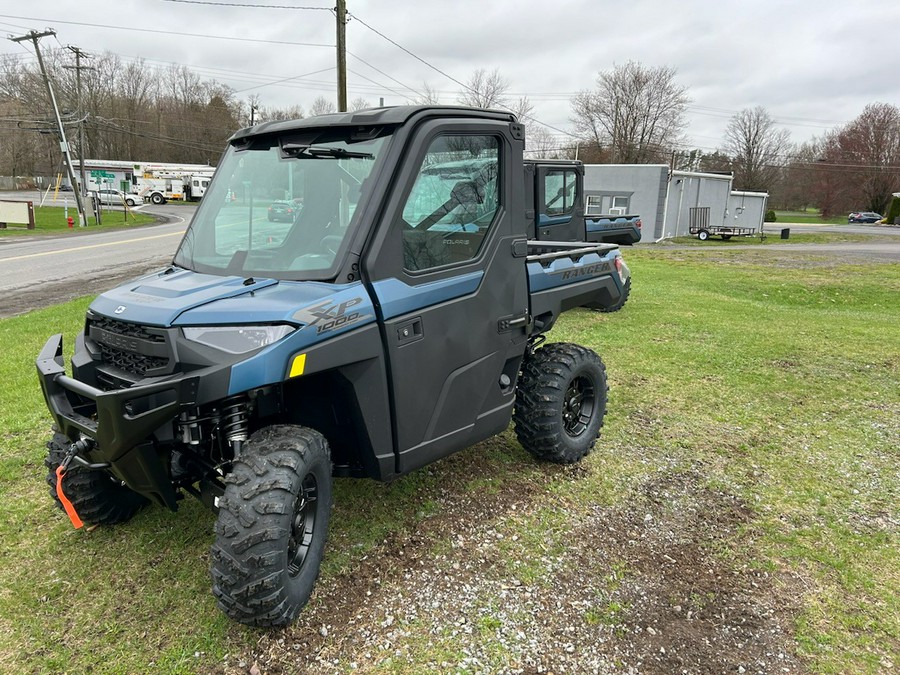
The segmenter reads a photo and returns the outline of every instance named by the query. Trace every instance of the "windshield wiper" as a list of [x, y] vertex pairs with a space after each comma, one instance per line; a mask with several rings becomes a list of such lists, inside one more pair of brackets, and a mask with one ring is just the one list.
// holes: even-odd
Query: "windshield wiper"
[[370, 159], [374, 159], [374, 155], [369, 153], [349, 151], [343, 148], [335, 147], [303, 145], [294, 143], [284, 143], [281, 147], [283, 153], [292, 157], [304, 156], [314, 158], [324, 158], [343, 159], [347, 158]]

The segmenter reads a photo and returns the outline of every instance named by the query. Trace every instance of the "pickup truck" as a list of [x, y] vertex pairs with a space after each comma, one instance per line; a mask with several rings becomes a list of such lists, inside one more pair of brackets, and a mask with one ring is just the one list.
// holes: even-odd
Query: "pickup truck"
[[[170, 266], [100, 295], [91, 305], [67, 375], [61, 334], [50, 338], [36, 359], [40, 383], [55, 426], [45, 461], [50, 494], [75, 525], [123, 523], [148, 502], [174, 510], [186, 494], [200, 499], [217, 513], [211, 557], [212, 587], [220, 608], [234, 620], [257, 626], [286, 625], [297, 616], [313, 589], [325, 546], [335, 475], [390, 481], [505, 430], [512, 420], [519, 443], [537, 458], [562, 463], [577, 462], [595, 446], [608, 404], [606, 369], [597, 353], [573, 343], [542, 344], [560, 315], [571, 308], [612, 306], [621, 299], [629, 271], [616, 245], [532, 239], [536, 212], [547, 212], [547, 204], [526, 199], [523, 129], [512, 114], [465, 108], [406, 106], [267, 123], [235, 133]], [[269, 222], [266, 211], [273, 198], [304, 200], [293, 222]]]

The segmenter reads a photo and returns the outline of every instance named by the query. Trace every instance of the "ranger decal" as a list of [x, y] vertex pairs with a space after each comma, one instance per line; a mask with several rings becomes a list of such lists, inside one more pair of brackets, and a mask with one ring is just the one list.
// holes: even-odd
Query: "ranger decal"
[[582, 267], [575, 267], [551, 272], [550, 275], [561, 275], [564, 280], [573, 279], [583, 277], [595, 276], [605, 272], [611, 272], [611, 264], [606, 262], [592, 264]]

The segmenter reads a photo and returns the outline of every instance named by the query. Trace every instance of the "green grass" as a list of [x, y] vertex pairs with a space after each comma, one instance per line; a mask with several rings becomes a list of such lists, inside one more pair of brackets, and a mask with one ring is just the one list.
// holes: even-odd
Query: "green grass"
[[858, 243], [889, 242], [897, 240], [891, 235], [881, 235], [876, 229], [872, 234], [864, 233], [859, 234], [851, 233], [823, 232], [818, 233], [798, 232], [792, 232], [786, 240], [780, 239], [780, 232], [770, 230], [765, 232], [765, 238], [761, 240], [758, 234], [750, 237], [734, 237], [728, 240], [723, 240], [717, 236], [711, 236], [707, 241], [701, 241], [695, 236], [677, 237], [665, 240], [664, 246], [670, 242], [674, 244], [706, 247], [713, 246], [721, 246], [725, 247], [743, 245], [803, 244]]
[[828, 217], [823, 217], [817, 209], [808, 208], [804, 211], [775, 211], [777, 220], [775, 224], [784, 223], [818, 224], [847, 225], [847, 214]]
[[69, 229], [66, 218], [66, 210], [62, 207], [47, 206], [43, 207], [34, 206], [35, 220], [35, 229], [30, 230], [24, 225], [15, 225], [11, 224], [5, 229], [0, 229], [0, 236], [22, 236], [37, 235], [67, 231], [82, 231], [86, 229], [117, 229], [157, 222], [156, 217], [136, 211], [128, 211], [126, 220], [125, 212], [118, 210], [104, 209], [102, 213], [102, 223], [99, 227], [94, 218], [88, 217], [88, 228], [78, 228], [78, 215], [74, 203], [68, 210], [68, 215], [74, 218], [74, 227]]
[[[815, 672], [878, 672], [900, 652], [900, 478], [898, 474], [900, 431], [900, 265], [770, 267], [758, 251], [717, 263], [695, 256], [683, 261], [665, 250], [628, 250], [635, 281], [631, 298], [623, 311], [610, 315], [574, 310], [561, 319], [550, 338], [588, 344], [605, 357], [611, 385], [608, 421], [596, 449], [575, 474], [529, 461], [508, 433], [389, 485], [342, 479], [336, 484], [333, 526], [320, 584], [338, 578], [395, 533], [413, 532], [439, 515], [445, 502], [517, 485], [536, 508], [493, 514], [495, 530], [502, 534], [500, 570], [538, 588], [552, 585], [552, 572], [534, 549], [551, 561], [575, 544], [568, 536], [572, 522], [596, 509], [627, 509], [641, 487], [663, 475], [700, 474], [708, 487], [735, 496], [750, 507], [750, 518], [731, 540], [717, 542], [723, 556], [784, 579], [797, 608], [792, 625], [805, 666]], [[224, 657], [251, 653], [263, 633], [232, 624], [219, 613], [209, 592], [208, 558], [214, 516], [189, 499], [177, 514], [146, 508], [127, 526], [75, 532], [53, 505], [44, 484], [43, 445], [49, 426], [32, 361], [49, 333], [64, 332], [68, 349], [83, 320], [86, 299], [0, 321], [4, 352], [0, 365], [0, 419], [4, 428], [0, 450], [0, 635], [0, 672], [187, 672], [219, 670]], [[597, 604], [582, 610], [587, 625], [622, 626], [632, 608], [611, 595], [630, 569], [597, 566]], [[460, 658], [450, 635], [431, 635], [427, 624], [410, 623], [398, 647], [436, 662]], [[502, 626], [489, 611], [473, 617], [479, 638], [499, 665], [506, 655], [493, 636]], [[432, 552], [452, 551], [453, 533], [434, 534]], [[408, 673], [408, 666], [387, 660], [384, 668]], [[482, 607], [494, 608], [501, 600], [486, 596]]]

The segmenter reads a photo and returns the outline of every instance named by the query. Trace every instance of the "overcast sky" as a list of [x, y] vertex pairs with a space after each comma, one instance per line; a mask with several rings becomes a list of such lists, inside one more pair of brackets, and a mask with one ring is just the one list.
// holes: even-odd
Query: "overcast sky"
[[[649, 66], [674, 66], [690, 97], [688, 138], [691, 146], [711, 150], [720, 145], [729, 116], [746, 107], [762, 105], [800, 142], [856, 117], [867, 103], [878, 101], [900, 106], [900, 52], [896, 47], [896, 32], [900, 24], [900, 0], [679, 0], [554, 0], [454, 0], [346, 0], [351, 19], [347, 27], [349, 100], [361, 97], [373, 104], [403, 104], [427, 83], [448, 103], [455, 103], [460, 86], [476, 68], [497, 69], [509, 80], [511, 96], [527, 95], [534, 105], [534, 118], [561, 130], [571, 130], [569, 99], [577, 90], [593, 88], [597, 73], [632, 59]], [[335, 21], [330, 0], [224, 0], [220, 2], [327, 9], [274, 9], [258, 7], [228, 7], [157, 0], [0, 0], [0, 34], [22, 35], [29, 29], [55, 28], [59, 39], [45, 38], [41, 44], [48, 49], [72, 44], [93, 53], [108, 51], [160, 67], [172, 62], [193, 67], [202, 77], [229, 84], [242, 100], [257, 93], [261, 105], [281, 107], [300, 103], [307, 110], [318, 95], [335, 100]], [[3, 40], [0, 52], [26, 55], [23, 46]], [[315, 73], [281, 83], [275, 81]]]

